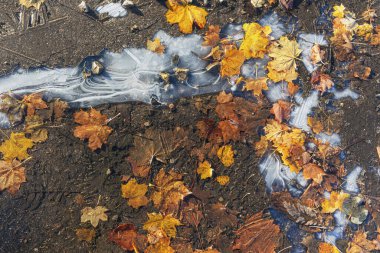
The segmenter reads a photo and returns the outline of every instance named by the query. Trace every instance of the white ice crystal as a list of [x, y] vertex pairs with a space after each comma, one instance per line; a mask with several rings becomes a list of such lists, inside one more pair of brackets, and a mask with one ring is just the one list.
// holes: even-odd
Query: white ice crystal
[[317, 106], [318, 106], [318, 93], [317, 91], [313, 91], [308, 98], [303, 98], [301, 94], [297, 93], [294, 98], [295, 98], [295, 100], [298, 105], [294, 107], [291, 113], [290, 125], [301, 129], [309, 133], [310, 129], [310, 128], [307, 123], [307, 118], [310, 113], [311, 113], [313, 108]]
[[114, 18], [125, 17], [128, 13], [121, 3], [108, 3], [108, 4], [100, 6], [96, 8], [96, 11], [101, 14], [106, 13], [108, 13], [109, 16]]
[[358, 194], [360, 190], [357, 181], [361, 173], [362, 169], [361, 167], [357, 166], [346, 176], [345, 181], [343, 185], [343, 189], [347, 192], [353, 194]]

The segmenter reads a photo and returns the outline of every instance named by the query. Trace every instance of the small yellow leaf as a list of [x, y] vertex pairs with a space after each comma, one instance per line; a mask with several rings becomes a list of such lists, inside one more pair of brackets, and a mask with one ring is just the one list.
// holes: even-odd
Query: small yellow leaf
[[227, 145], [220, 147], [217, 152], [217, 155], [222, 163], [225, 167], [230, 167], [234, 162], [234, 153], [231, 145]]
[[35, 143], [39, 143], [44, 142], [48, 139], [48, 133], [47, 129], [37, 129], [37, 130], [33, 132], [31, 136], [31, 140]]
[[333, 11], [332, 15], [337, 18], [344, 18], [345, 12], [345, 7], [342, 3], [341, 5], [336, 5], [333, 7], [334, 11]]
[[257, 23], [247, 23], [242, 26], [245, 32], [245, 36], [240, 46], [240, 50], [242, 50], [246, 59], [253, 58], [263, 58], [267, 51], [267, 47], [270, 42], [269, 36], [268, 36], [271, 32], [271, 28], [268, 26], [263, 27]]
[[151, 51], [156, 53], [161, 54], [164, 52], [165, 48], [165, 46], [161, 44], [160, 40], [157, 38], [156, 38], [152, 41], [148, 39], [147, 44], [147, 49]]
[[201, 176], [201, 179], [206, 179], [212, 177], [213, 171], [212, 167], [211, 169], [211, 165], [208, 161], [204, 161], [204, 162], [199, 163], [199, 165], [197, 169], [197, 173]]
[[163, 216], [162, 214], [152, 213], [148, 213], [148, 221], [143, 225], [143, 229], [148, 231], [148, 233], [154, 233], [158, 230], [163, 230], [166, 234], [168, 236], [172, 238], [176, 238], [176, 227], [182, 225], [180, 221], [170, 215]]
[[28, 149], [33, 147], [33, 141], [30, 139], [26, 138], [24, 133], [13, 133], [12, 131], [10, 138], [3, 143], [0, 147], [0, 152], [3, 153], [3, 159], [6, 160], [10, 160], [17, 159], [21, 161], [29, 157], [28, 153], [27, 152]]
[[287, 37], [283, 36], [278, 40], [278, 43], [272, 45], [269, 49], [269, 56], [275, 58], [270, 62], [271, 68], [272, 68], [277, 71], [285, 71], [294, 70], [296, 67], [296, 63], [295, 61], [299, 55], [302, 51], [295, 40], [289, 40]]
[[332, 213], [336, 210], [339, 209], [341, 211], [344, 200], [350, 196], [349, 194], [342, 192], [340, 192], [332, 191], [329, 199], [325, 199], [322, 203], [322, 212], [325, 213]]
[[81, 218], [81, 222], [83, 223], [89, 221], [93, 227], [97, 227], [99, 223], [100, 220], [105, 221], [109, 220], [108, 219], [108, 216], [104, 213], [109, 210], [103, 206], [96, 206], [95, 208], [87, 207], [83, 208], [81, 211], [82, 215]]
[[322, 242], [320, 243], [319, 244], [318, 249], [318, 253], [340, 253], [340, 252], [337, 247], [331, 244], [323, 242]]
[[258, 97], [262, 95], [262, 91], [264, 90], [268, 90], [267, 82], [268, 78], [266, 77], [259, 77], [261, 78], [254, 79], [250, 79], [246, 80], [244, 88], [244, 90], [253, 91], [253, 94]]
[[166, 15], [167, 21], [171, 24], [179, 23], [179, 30], [183, 33], [188, 34], [192, 33], [193, 29], [193, 22], [200, 28], [204, 28], [206, 21], [206, 16], [208, 15], [207, 11], [202, 8], [192, 5], [188, 4], [184, 5], [171, 5], [167, 3], [169, 9]]
[[30, 8], [32, 7], [38, 10], [39, 8], [40, 10], [40, 6], [47, 0], [19, 0], [19, 4], [25, 7], [26, 8]]
[[139, 208], [139, 207], [147, 205], [149, 201], [147, 197], [145, 195], [148, 190], [148, 186], [144, 184], [141, 184], [137, 183], [136, 179], [132, 178], [134, 179], [129, 180], [128, 183], [121, 186], [122, 196], [124, 198], [128, 199], [128, 205], [133, 207], [134, 208]]
[[219, 184], [223, 186], [228, 184], [230, 180], [229, 176], [224, 175], [222, 176], [218, 176], [216, 179], [216, 180]]

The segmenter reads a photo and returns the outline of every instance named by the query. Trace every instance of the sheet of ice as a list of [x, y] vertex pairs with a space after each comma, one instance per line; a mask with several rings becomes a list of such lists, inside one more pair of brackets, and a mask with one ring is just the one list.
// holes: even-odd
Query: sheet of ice
[[7, 129], [11, 127], [11, 124], [8, 118], [8, 116], [4, 113], [0, 112], [0, 129]]
[[96, 11], [101, 14], [106, 13], [108, 13], [109, 16], [115, 18], [123, 17], [127, 16], [128, 12], [127, 11], [122, 5], [120, 2], [118, 3], [110, 3], [100, 6], [96, 8]]
[[334, 87], [329, 91], [334, 94], [334, 99], [338, 99], [337, 100], [349, 97], [350, 98], [355, 100], [355, 99], [359, 98], [359, 94], [358, 94], [350, 89], [351, 88], [347, 87], [341, 90], [338, 90]]
[[251, 59], [247, 61], [242, 65], [241, 69], [241, 73], [244, 78], [257, 78], [266, 76], [267, 70], [266, 72], [266, 67], [270, 57], [266, 56], [262, 59]]
[[[74, 106], [88, 107], [104, 103], [111, 103], [131, 101], [139, 101], [149, 103], [154, 99], [163, 103], [169, 102], [181, 97], [217, 92], [227, 87], [227, 82], [221, 79], [217, 70], [206, 71], [204, 67], [208, 64], [200, 58], [209, 53], [210, 48], [201, 46], [202, 37], [198, 35], [190, 35], [173, 38], [160, 30], [156, 35], [166, 47], [166, 52], [161, 55], [142, 49], [131, 48], [125, 49], [120, 53], [105, 51], [96, 57], [88, 57], [77, 67], [72, 68], [52, 69], [42, 68], [31, 70], [19, 70], [0, 78], [0, 94], [11, 90], [17, 94], [22, 94], [36, 92], [44, 92], [45, 99], [61, 98], [69, 102]], [[82, 74], [82, 69], [94, 60], [98, 60], [104, 67], [104, 71], [99, 75], [95, 75], [85, 79]], [[180, 83], [175, 77], [175, 67], [190, 69], [187, 80]], [[171, 80], [170, 85], [166, 85], [160, 78], [161, 71], [169, 73]]]
[[336, 147], [340, 145], [341, 144], [341, 140], [340, 136], [336, 133], [333, 133], [330, 135], [326, 133], [323, 132], [316, 135], [316, 138], [320, 140], [324, 143], [326, 143], [328, 142], [331, 146]]
[[271, 36], [275, 39], [277, 39], [284, 35], [284, 34], [289, 33], [293, 30], [295, 29], [296, 24], [294, 19], [293, 18], [289, 18], [286, 20], [282, 20], [282, 18], [276, 13], [278, 12], [270, 12], [262, 17], [258, 22], [260, 25], [265, 26], [270, 26], [273, 32], [269, 35]]
[[286, 189], [290, 181], [296, 178], [296, 173], [290, 171], [290, 170], [287, 166], [283, 165], [279, 157], [275, 153], [270, 153], [263, 158], [259, 165], [259, 169], [265, 180], [268, 192], [277, 192], [282, 191]]
[[289, 95], [287, 83], [283, 82], [275, 83], [269, 82], [268, 85], [268, 90], [264, 91], [263, 92], [270, 102], [274, 103], [279, 100], [287, 100], [289, 99]]
[[291, 113], [290, 124], [291, 126], [299, 128], [309, 133], [310, 129], [310, 128], [307, 123], [307, 118], [310, 113], [311, 113], [313, 108], [317, 106], [318, 106], [318, 91], [312, 91], [308, 98], [303, 98], [301, 93], [297, 93], [294, 97], [296, 102], [298, 105], [294, 107]]
[[360, 189], [358, 185], [357, 181], [361, 173], [362, 169], [361, 167], [357, 166], [346, 176], [343, 186], [344, 191], [345, 191], [351, 194], [355, 194], [359, 193]]
[[230, 38], [237, 41], [242, 40], [244, 37], [244, 32], [242, 26], [242, 24], [236, 24], [232, 23], [224, 26], [221, 30], [221, 38]]
[[312, 63], [310, 58], [311, 54], [311, 49], [315, 43], [323, 46], [327, 46], [328, 42], [325, 40], [323, 35], [301, 33], [298, 37], [298, 43], [302, 51], [301, 54], [302, 61], [304, 64], [307, 70], [311, 73], [317, 69], [317, 65], [316, 65]]

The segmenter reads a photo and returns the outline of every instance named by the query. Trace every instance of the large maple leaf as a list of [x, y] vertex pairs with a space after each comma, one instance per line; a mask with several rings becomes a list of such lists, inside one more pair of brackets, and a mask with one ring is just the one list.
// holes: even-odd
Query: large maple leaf
[[3, 143], [0, 147], [0, 152], [3, 153], [3, 159], [6, 160], [11, 160], [16, 159], [20, 160], [20, 161], [28, 158], [29, 156], [27, 152], [28, 149], [33, 147], [33, 141], [30, 139], [26, 138], [24, 133], [13, 133], [12, 131], [10, 138]]

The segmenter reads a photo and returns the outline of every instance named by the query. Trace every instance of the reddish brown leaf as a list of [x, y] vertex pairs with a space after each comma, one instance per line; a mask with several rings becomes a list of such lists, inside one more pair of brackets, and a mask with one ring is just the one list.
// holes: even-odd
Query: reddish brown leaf
[[132, 224], [122, 224], [110, 232], [109, 236], [109, 240], [117, 244], [124, 250], [128, 251], [132, 251], [137, 250], [136, 243], [138, 237], [137, 228]]
[[273, 104], [273, 106], [271, 110], [271, 113], [274, 114], [276, 121], [278, 121], [280, 123], [284, 120], [289, 120], [290, 118], [290, 114], [291, 110], [290, 105], [291, 107], [291, 103], [286, 101], [280, 100], [278, 102]]

